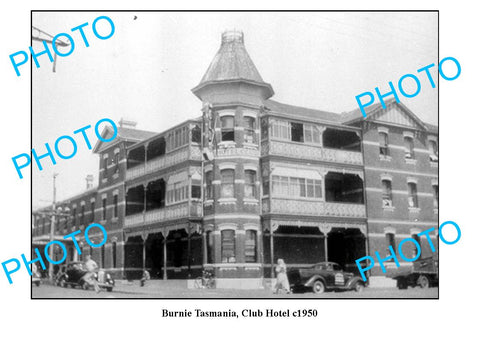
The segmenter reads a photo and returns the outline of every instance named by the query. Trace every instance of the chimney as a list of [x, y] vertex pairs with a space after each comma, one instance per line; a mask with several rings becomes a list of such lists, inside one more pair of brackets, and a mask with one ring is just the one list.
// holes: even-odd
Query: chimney
[[126, 120], [122, 117], [118, 123], [120, 127], [128, 127], [135, 128], [137, 124], [137, 122], [129, 120]]
[[87, 175], [85, 179], [86, 181], [86, 188], [87, 190], [93, 188], [93, 182], [94, 178], [93, 175], [89, 174], [90, 175]]

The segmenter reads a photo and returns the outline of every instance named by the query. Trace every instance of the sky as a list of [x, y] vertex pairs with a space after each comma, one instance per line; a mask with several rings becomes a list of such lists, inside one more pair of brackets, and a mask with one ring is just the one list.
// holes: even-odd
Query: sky
[[[366, 91], [374, 92], [375, 86], [388, 93], [388, 81], [396, 83], [406, 73], [418, 74], [416, 70], [438, 61], [438, 35], [437, 14], [433, 12], [330, 12], [216, 13], [102, 12], [38, 12], [33, 14], [32, 25], [52, 35], [64, 32], [72, 35], [76, 46], [70, 56], [58, 57], [55, 74], [46, 54], [39, 57], [40, 68], [32, 68], [32, 144], [39, 154], [45, 152], [45, 142], [53, 147], [56, 139], [63, 135], [73, 136], [79, 145], [76, 155], [70, 160], [58, 159], [54, 166], [46, 158], [42, 163], [45, 170], [39, 171], [34, 164], [32, 181], [34, 208], [47, 205], [53, 200], [52, 179], [53, 173], [57, 173], [57, 201], [85, 190], [85, 176], [92, 173], [98, 182], [98, 158], [73, 131], [88, 125], [93, 125], [102, 118], [109, 118], [116, 122], [122, 118], [136, 121], [138, 129], [160, 132], [180, 122], [200, 115], [201, 103], [191, 91], [199, 82], [220, 46], [221, 32], [234, 29], [243, 31], [246, 49], [264, 80], [272, 85], [275, 94], [271, 99], [287, 104], [340, 113], [358, 108], [355, 96]], [[419, 76], [423, 88], [415, 98], [400, 97], [401, 101], [426, 123], [438, 124], [438, 86], [433, 90], [427, 80]], [[115, 34], [107, 40], [96, 39], [91, 29], [93, 21], [100, 15], [107, 15], [115, 24]], [[90, 46], [86, 48], [78, 32], [72, 34], [71, 29], [88, 21], [84, 30]], [[98, 21], [98, 31], [103, 34], [109, 33], [106, 21]], [[43, 45], [33, 41], [33, 51], [41, 51]], [[94, 145], [96, 138], [92, 129], [89, 134]], [[436, 66], [431, 73], [437, 79]], [[413, 92], [408, 82], [404, 88]]]

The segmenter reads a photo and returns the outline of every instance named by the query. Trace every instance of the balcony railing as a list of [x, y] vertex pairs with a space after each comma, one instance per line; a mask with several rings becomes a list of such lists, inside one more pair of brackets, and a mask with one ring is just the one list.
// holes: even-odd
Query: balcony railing
[[200, 202], [184, 202], [170, 206], [131, 215], [125, 217], [125, 227], [133, 227], [142, 226], [148, 224], [160, 222], [182, 218], [195, 217], [200, 217], [202, 214], [202, 208]]
[[360, 152], [347, 151], [320, 147], [290, 142], [276, 141], [271, 141], [262, 145], [262, 156], [270, 155], [283, 156], [295, 158], [309, 159], [316, 160], [348, 164], [361, 165], [363, 164], [362, 153]]
[[343, 203], [327, 202], [319, 201], [299, 200], [283, 198], [275, 198], [269, 199], [263, 199], [262, 207], [263, 213], [273, 213], [297, 215], [318, 216], [346, 217], [365, 218], [366, 216], [366, 209], [364, 204]]
[[201, 154], [199, 149], [193, 146], [187, 146], [180, 149], [165, 155], [129, 169], [127, 169], [126, 175], [126, 179], [130, 180], [162, 169], [180, 163], [189, 159], [196, 160], [201, 160]]

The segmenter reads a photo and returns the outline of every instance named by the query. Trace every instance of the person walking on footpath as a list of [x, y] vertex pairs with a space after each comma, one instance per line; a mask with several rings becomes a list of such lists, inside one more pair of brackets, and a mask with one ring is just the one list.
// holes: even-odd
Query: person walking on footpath
[[150, 280], [150, 275], [148, 271], [148, 270], [144, 269], [142, 277], [140, 281], [140, 286], [143, 287], [146, 283], [146, 281]]
[[276, 268], [275, 269], [277, 277], [277, 279], [275, 287], [275, 294], [279, 294], [278, 293], [280, 289], [285, 290], [288, 295], [291, 292], [289, 283], [287, 275], [287, 268], [285, 263], [283, 259], [278, 259]]
[[98, 270], [98, 266], [96, 262], [92, 259], [91, 260], [91, 255], [87, 255], [86, 258], [85, 267], [88, 272], [88, 277], [89, 283], [93, 285], [96, 292], [98, 293], [100, 292], [100, 288], [97, 281], [94, 276], [95, 272]]

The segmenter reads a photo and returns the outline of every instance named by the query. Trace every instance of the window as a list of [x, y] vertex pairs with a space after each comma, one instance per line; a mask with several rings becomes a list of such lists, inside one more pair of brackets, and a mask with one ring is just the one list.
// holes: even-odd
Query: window
[[114, 172], [117, 173], [119, 172], [119, 152], [115, 152], [114, 155], [114, 170], [115, 168]]
[[85, 205], [82, 205], [81, 208], [80, 223], [80, 225], [84, 225], [85, 223], [84, 224], [85, 220], [84, 218], [85, 216]]
[[432, 186], [433, 188], [434, 198], [433, 205], [434, 209], [438, 209], [439, 205], [439, 190], [438, 185], [434, 185]]
[[409, 182], [408, 185], [408, 207], [411, 208], [418, 208], [417, 188], [415, 183]]
[[304, 138], [306, 143], [314, 143], [319, 144], [320, 142], [320, 134], [318, 129], [316, 126], [308, 124], [305, 124], [304, 127]]
[[256, 246], [257, 240], [257, 235], [256, 231], [252, 230], [246, 230], [245, 239], [245, 262], [249, 263], [250, 262], [257, 262], [257, 255], [256, 251], [257, 245]]
[[207, 252], [207, 263], [213, 263], [213, 234], [210, 230], [206, 232]]
[[77, 224], [77, 210], [75, 207], [73, 210], [73, 226], [76, 226]]
[[290, 126], [289, 122], [285, 121], [277, 120], [272, 120], [271, 129], [271, 133], [272, 137], [280, 139], [291, 140], [291, 133]]
[[197, 125], [195, 125], [191, 131], [191, 139], [193, 143], [201, 143], [201, 128]]
[[388, 141], [388, 134], [384, 132], [379, 132], [379, 139], [380, 151], [380, 155], [385, 156], [389, 156]]
[[223, 116], [225, 117], [221, 117], [221, 131], [222, 141], [234, 141], [234, 116]]
[[113, 200], [114, 205], [113, 214], [113, 218], [118, 218], [118, 195], [114, 195]]
[[[396, 252], [395, 234], [393, 233], [386, 233], [387, 252], [388, 254], [387, 256], [392, 255], [390, 254], [389, 246], [391, 246]], [[390, 261], [393, 261], [393, 259], [390, 259]]]
[[[412, 237], [419, 245], [421, 250], [421, 240], [418, 234], [413, 234]], [[418, 250], [416, 246], [414, 244], [413, 249], [413, 254], [412, 258], [415, 258], [417, 256], [418, 252]], [[422, 255], [421, 251], [420, 250], [419, 259], [421, 259]]]
[[305, 181], [306, 180], [302, 178], [298, 178], [290, 177], [289, 180], [288, 190], [289, 194], [290, 195], [294, 197], [306, 197]]
[[254, 143], [255, 141], [255, 137], [254, 139], [255, 133], [255, 118], [251, 117], [245, 117], [243, 118], [244, 122], [244, 141], [247, 143]]
[[104, 243], [101, 247], [101, 268], [105, 268], [105, 246]]
[[227, 262], [231, 263], [232, 262], [236, 262], [235, 255], [235, 231], [233, 230], [222, 230], [221, 233], [221, 252], [222, 262]]
[[91, 201], [91, 222], [93, 223], [95, 219], [95, 201]]
[[291, 140], [297, 142], [304, 142], [304, 137], [303, 124], [299, 123], [292, 123], [294, 122], [290, 123], [291, 129]]
[[106, 178], [107, 178], [107, 173], [108, 161], [108, 157], [105, 157], [103, 160], [103, 170], [104, 168], [103, 177]]
[[234, 197], [234, 170], [231, 169], [221, 170], [221, 197], [225, 198], [226, 197]]
[[106, 198], [103, 198], [102, 201], [102, 220], [106, 220], [107, 210], [107, 202]]
[[200, 199], [201, 197], [201, 188], [200, 183], [193, 183], [192, 181], [191, 190], [191, 198], [196, 198]]
[[173, 184], [173, 191], [174, 195], [173, 200], [174, 202], [178, 202], [183, 200], [186, 198], [185, 193], [185, 186], [183, 182], [177, 182]]
[[392, 190], [391, 180], [382, 180], [382, 207], [385, 208], [393, 207]]
[[116, 268], [117, 263], [116, 259], [117, 255], [116, 257], [117, 250], [116, 247], [117, 249], [117, 244], [118, 243], [114, 242], [112, 244], [112, 264], [113, 268]]
[[434, 162], [438, 162], [438, 147], [436, 141], [431, 140], [428, 142], [430, 157], [430, 161]]
[[206, 192], [206, 199], [213, 199], [213, 187], [212, 183], [213, 177], [213, 171], [208, 171], [205, 176]]
[[273, 189], [272, 187], [273, 195], [282, 196], [288, 196], [289, 194], [289, 177], [281, 176], [272, 176], [272, 181]]
[[412, 138], [410, 137], [404, 137], [405, 153], [405, 158], [408, 159], [414, 159], [414, 142]]
[[277, 196], [296, 197], [318, 198], [322, 198], [323, 194], [322, 187], [322, 181], [317, 179], [309, 179], [292, 177], [280, 176], [272, 176], [272, 186], [273, 195]]
[[256, 172], [252, 170], [246, 170], [245, 173], [245, 180], [244, 193], [244, 197], [250, 198], [254, 198], [256, 195], [255, 190]]

